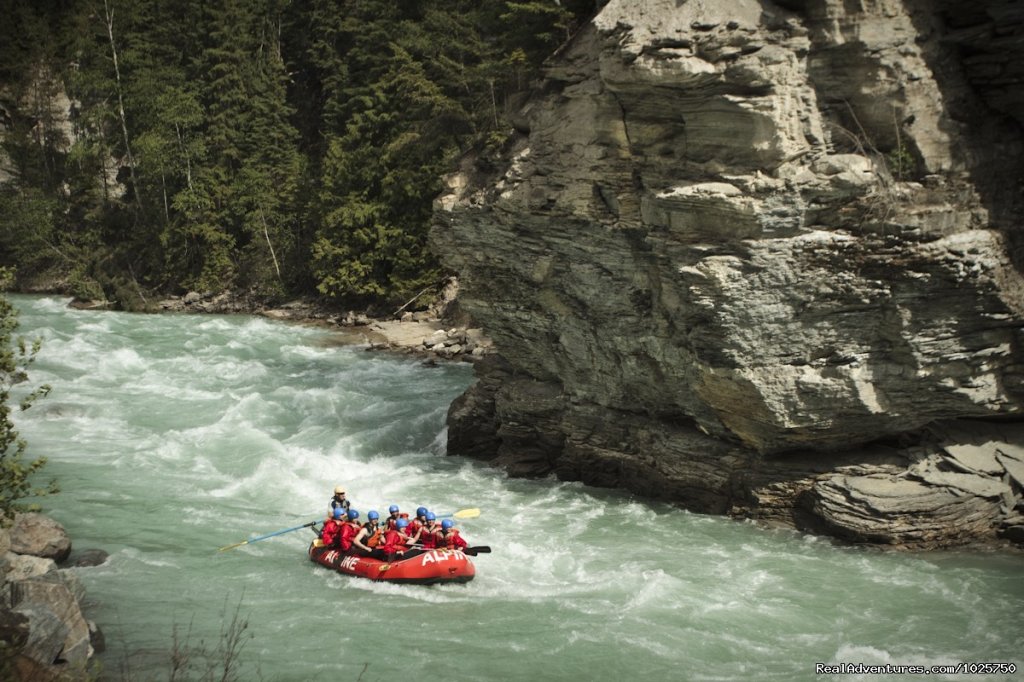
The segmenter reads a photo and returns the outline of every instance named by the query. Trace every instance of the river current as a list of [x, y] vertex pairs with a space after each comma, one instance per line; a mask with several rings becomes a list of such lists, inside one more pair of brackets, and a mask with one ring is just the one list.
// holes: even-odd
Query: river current
[[[14, 296], [24, 336], [44, 340], [29, 384], [50, 383], [52, 394], [15, 419], [33, 454], [50, 458], [44, 473], [57, 478], [63, 492], [39, 502], [68, 529], [77, 548], [99, 547], [111, 553], [103, 566], [76, 569], [87, 588], [87, 615], [105, 631], [107, 650], [99, 658], [104, 679], [169, 679], [175, 638], [180, 651], [214, 650], [236, 610], [245, 621], [238, 680], [733, 680], [908, 679], [887, 675], [817, 676], [814, 664], [935, 665], [968, 662], [1015, 662], [1016, 675], [930, 675], [931, 679], [1024, 679], [1024, 556], [997, 552], [889, 553], [834, 545], [820, 538], [692, 513], [618, 493], [553, 480], [517, 481], [486, 465], [444, 454], [446, 406], [473, 381], [469, 365], [424, 366], [421, 362], [342, 345], [331, 331], [242, 316], [141, 315], [71, 310], [62, 298]], [[478, 506], [480, 517], [458, 522], [469, 543], [491, 545], [493, 553], [476, 557], [477, 577], [465, 586], [396, 586], [343, 576], [310, 563], [304, 551], [313, 535], [305, 529], [218, 553], [219, 547], [319, 518], [339, 482], [360, 511], [425, 505], [440, 514]]]

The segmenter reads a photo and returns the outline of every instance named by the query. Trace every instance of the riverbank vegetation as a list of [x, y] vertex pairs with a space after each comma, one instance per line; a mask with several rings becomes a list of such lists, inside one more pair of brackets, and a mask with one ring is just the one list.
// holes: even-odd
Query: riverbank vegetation
[[465, 149], [497, 149], [512, 131], [506, 113], [539, 72], [540, 64], [596, 7], [594, 0], [453, 0], [449, 2], [372, 0], [185, 0], [169, 3], [152, 0], [0, 0], [5, 20], [0, 28], [0, 99], [4, 123], [0, 179], [0, 265], [16, 267], [19, 287], [61, 288], [82, 298], [106, 298], [129, 310], [146, 308], [153, 293], [236, 290], [271, 299], [303, 294], [344, 303], [382, 304], [402, 301], [443, 277], [425, 246], [432, 200], [441, 190], [441, 178]]
[[[16, 512], [34, 510], [34, 506], [21, 502], [26, 498], [57, 492], [56, 484], [52, 481], [48, 486], [38, 487], [32, 476], [46, 464], [46, 458], [26, 459], [27, 442], [19, 436], [12, 419], [11, 390], [13, 386], [28, 379], [26, 371], [40, 348], [41, 342], [37, 340], [31, 343], [14, 335], [18, 325], [16, 310], [4, 294], [12, 279], [10, 272], [0, 267], [0, 521], [7, 522], [13, 519]], [[47, 385], [42, 385], [29, 393], [18, 403], [17, 409], [26, 410], [38, 399], [46, 395], [51, 388]]]

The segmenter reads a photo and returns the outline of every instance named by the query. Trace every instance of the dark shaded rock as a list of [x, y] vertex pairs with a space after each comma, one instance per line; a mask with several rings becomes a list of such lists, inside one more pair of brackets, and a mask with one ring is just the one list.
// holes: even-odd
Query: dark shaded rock
[[495, 405], [496, 394], [503, 382], [511, 376], [509, 364], [499, 355], [494, 354], [481, 359], [476, 365], [477, 382], [464, 393], [453, 401], [449, 408], [447, 419], [449, 431], [447, 450], [449, 454], [467, 456], [486, 461], [492, 460], [497, 456], [501, 441], [498, 435], [499, 426]]
[[104, 550], [95, 548], [76, 550], [72, 552], [68, 558], [62, 565], [65, 567], [92, 567], [101, 565], [105, 563], [109, 557], [109, 553]]
[[44, 515], [35, 513], [17, 514], [13, 525], [10, 530], [11, 551], [20, 554], [25, 554], [52, 559], [58, 563], [66, 559], [71, 550], [71, 540], [63, 527], [59, 523]]
[[552, 472], [565, 444], [564, 430], [560, 427], [565, 407], [563, 392], [558, 384], [527, 379], [523, 380], [512, 379], [504, 382], [495, 397], [495, 411], [499, 425], [497, 434], [500, 443], [494, 465], [504, 467], [511, 475], [525, 477], [541, 477]]
[[1024, 544], [1024, 525], [1014, 525], [1003, 528], [1000, 533], [1000, 536], [1018, 544]]
[[15, 679], [30, 682], [80, 682], [84, 679], [90, 679], [86, 673], [83, 666], [77, 666], [73, 668], [63, 663], [49, 665], [40, 663], [26, 655], [22, 654], [15, 657], [14, 663]]
[[0, 640], [5, 646], [4, 651], [8, 653], [22, 648], [28, 640], [30, 628], [28, 616], [5, 607], [0, 607]]
[[93, 300], [73, 299], [68, 305], [70, 308], [82, 310], [108, 310], [114, 308], [114, 303], [106, 300]]

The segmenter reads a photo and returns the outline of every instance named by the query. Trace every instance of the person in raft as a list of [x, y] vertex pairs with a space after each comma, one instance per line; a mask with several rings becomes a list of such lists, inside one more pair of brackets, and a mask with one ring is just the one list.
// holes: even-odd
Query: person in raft
[[339, 547], [340, 534], [345, 521], [344, 516], [344, 512], [340, 507], [333, 510], [324, 523], [320, 536], [324, 547], [335, 548]]
[[334, 490], [334, 494], [329, 503], [329, 512], [332, 512], [336, 509], [341, 508], [345, 513], [349, 510], [351, 505], [350, 501], [346, 499], [346, 492], [344, 486], [341, 485], [337, 485]]
[[399, 515], [398, 505], [391, 505], [387, 510], [388, 515], [383, 524], [385, 530], [394, 530], [394, 522], [398, 520]]
[[441, 525], [441, 532], [437, 547], [458, 550], [464, 550], [468, 544], [461, 536], [453, 521], [449, 519], [444, 519]]
[[436, 549], [439, 545], [442, 528], [436, 521], [436, 517], [434, 513], [428, 511], [425, 517], [425, 522], [422, 529], [419, 540], [420, 544], [424, 550], [429, 550]]
[[386, 520], [386, 530], [394, 530], [396, 521], [401, 517], [399, 505], [392, 504], [389, 508], [389, 515]]
[[358, 510], [350, 509], [346, 512], [347, 521], [341, 525], [340, 536], [339, 534], [338, 546], [344, 554], [351, 554], [353, 549], [353, 541], [361, 529], [361, 527], [358, 521], [359, 515]]
[[421, 530], [425, 523], [428, 510], [426, 507], [421, 506], [416, 509], [416, 516], [413, 520], [409, 521], [409, 527], [406, 532], [410, 535], [416, 534]]
[[414, 536], [410, 536], [406, 532], [410, 524], [409, 520], [400, 518], [396, 522], [396, 529], [385, 531], [383, 545], [379, 548], [387, 561], [393, 561], [397, 559], [412, 558], [423, 551], [410, 548], [419, 538], [419, 532]]
[[383, 531], [378, 524], [379, 514], [376, 510], [370, 510], [367, 514], [367, 522], [362, 525], [359, 531], [352, 541], [353, 550], [352, 554], [358, 554], [364, 556], [373, 556], [373, 550], [382, 542]]

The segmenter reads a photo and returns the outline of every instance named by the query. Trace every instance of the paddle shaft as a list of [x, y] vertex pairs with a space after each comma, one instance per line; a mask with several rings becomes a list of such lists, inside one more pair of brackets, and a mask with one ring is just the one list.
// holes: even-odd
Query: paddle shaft
[[[462, 550], [454, 550], [456, 551], [460, 551], [470, 556], [475, 556], [478, 554], [487, 553], [491, 553], [491, 548], [488, 546], [475, 546], [473, 547], [467, 547]], [[427, 549], [428, 552], [431, 550], [426, 548], [419, 544], [410, 546], [417, 549]], [[448, 551], [447, 548], [432, 548], [437, 550]]]
[[254, 543], [266, 539], [298, 530], [315, 525], [319, 521], [315, 520], [310, 522], [294, 527], [281, 530], [270, 533], [220, 548], [218, 551], [223, 551], [244, 545]]

